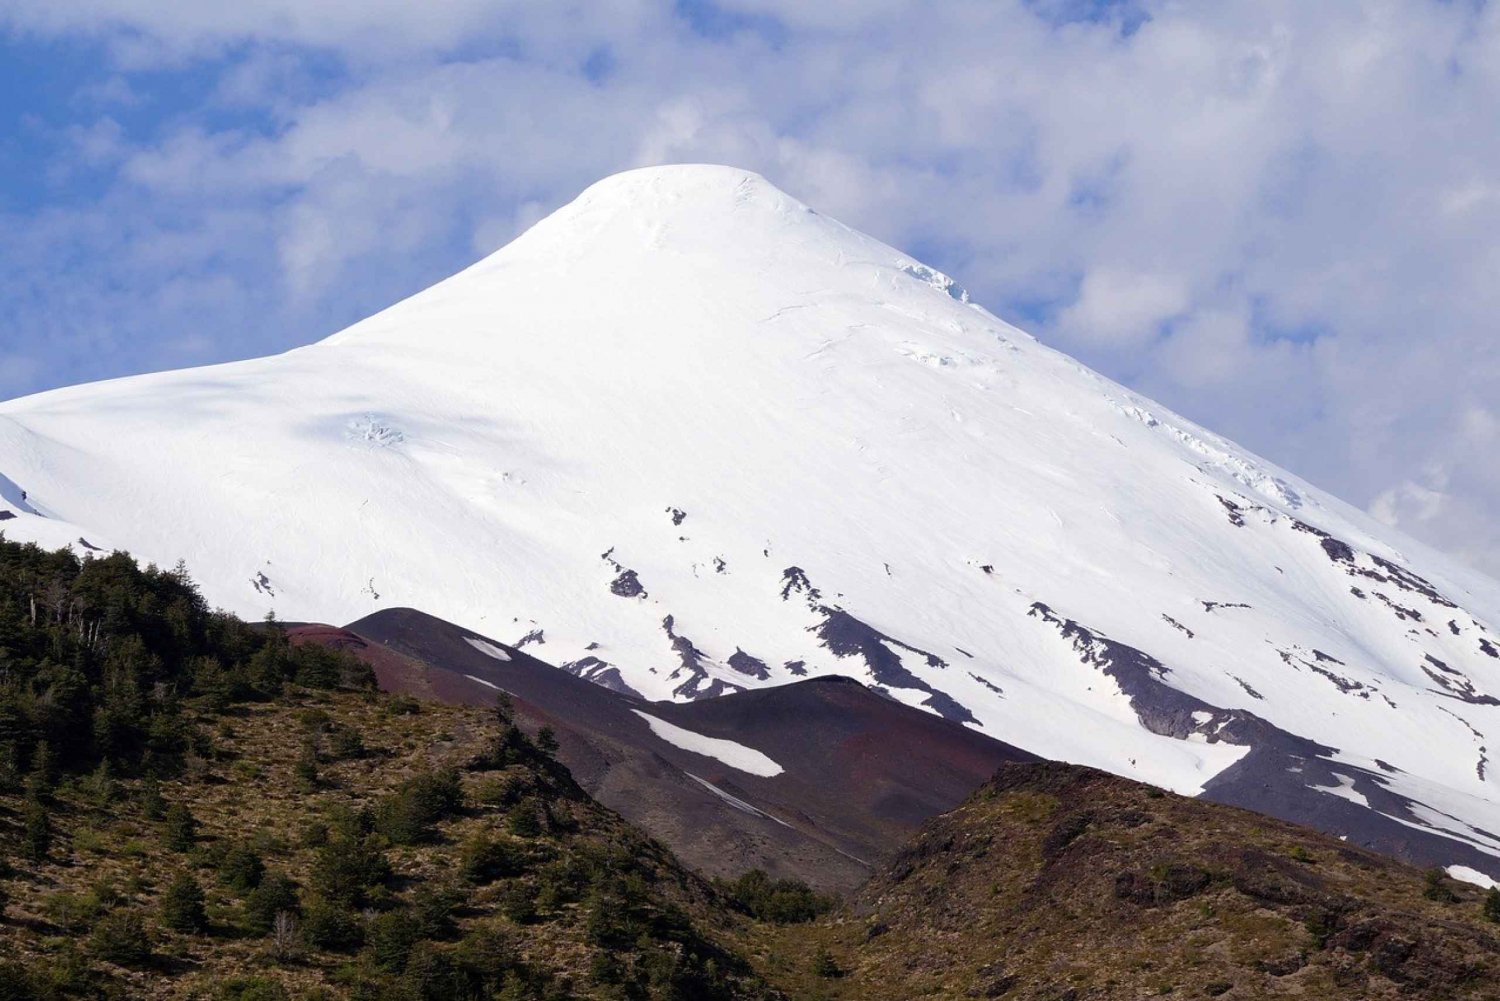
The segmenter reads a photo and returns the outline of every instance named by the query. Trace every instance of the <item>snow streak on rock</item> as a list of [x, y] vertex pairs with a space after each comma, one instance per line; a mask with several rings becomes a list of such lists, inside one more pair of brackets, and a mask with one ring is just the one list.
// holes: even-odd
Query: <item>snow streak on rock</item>
[[656, 736], [680, 748], [713, 758], [732, 767], [758, 776], [769, 777], [781, 774], [784, 770], [782, 766], [764, 753], [731, 740], [709, 737], [665, 721], [640, 710], [632, 711], [645, 721]]

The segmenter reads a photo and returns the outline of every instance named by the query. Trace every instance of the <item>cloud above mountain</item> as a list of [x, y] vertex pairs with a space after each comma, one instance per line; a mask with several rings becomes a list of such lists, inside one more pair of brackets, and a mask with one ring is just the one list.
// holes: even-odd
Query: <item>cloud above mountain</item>
[[85, 379], [264, 353], [306, 343], [422, 287], [503, 243], [599, 176], [635, 165], [680, 161], [727, 161], [759, 171], [812, 205], [956, 275], [979, 301], [1096, 367], [1493, 573], [1500, 572], [1500, 351], [1493, 325], [1500, 310], [1500, 142], [1500, 12], [1471, 2], [950, 2], [491, 3], [334, 3], [252, 0], [228, 8], [123, 0], [0, 0], [5, 52], [17, 84], [1, 106], [0, 397]]

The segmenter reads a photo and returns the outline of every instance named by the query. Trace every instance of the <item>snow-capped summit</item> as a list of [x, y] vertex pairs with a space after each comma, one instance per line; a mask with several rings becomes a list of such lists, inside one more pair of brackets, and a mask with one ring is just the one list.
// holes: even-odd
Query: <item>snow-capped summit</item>
[[158, 563], [186, 559], [211, 600], [246, 615], [345, 622], [389, 606], [416, 606], [602, 683], [653, 698], [692, 699], [819, 674], [847, 674], [1030, 751], [1315, 822], [1339, 833], [1500, 874], [1500, 783], [1487, 758], [1500, 716], [1500, 586], [1390, 531], [1299, 479], [1086, 369], [983, 310], [949, 277], [815, 212], [753, 173], [721, 166], [674, 166], [633, 171], [601, 181], [508, 246], [463, 272], [320, 343], [268, 359], [77, 386], [0, 405], [0, 531], [47, 544], [123, 548]]

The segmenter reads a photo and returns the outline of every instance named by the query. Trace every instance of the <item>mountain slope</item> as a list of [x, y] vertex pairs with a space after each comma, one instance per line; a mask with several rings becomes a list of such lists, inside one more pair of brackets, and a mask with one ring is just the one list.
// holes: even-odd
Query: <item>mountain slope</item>
[[244, 614], [346, 622], [388, 606], [415, 606], [622, 690], [681, 700], [843, 673], [1035, 753], [1309, 820], [1361, 843], [1500, 874], [1500, 780], [1488, 763], [1500, 694], [1500, 587], [1382, 528], [1346, 505], [1076, 364], [973, 305], [952, 281], [891, 248], [820, 216], [751, 173], [720, 167], [670, 167], [610, 177], [478, 265], [323, 342], [273, 358], [78, 387], [0, 404], [0, 501], [10, 537], [124, 549], [166, 563], [189, 556], [211, 599]]
[[855, 919], [829, 923], [821, 937], [845, 973], [835, 996], [860, 999], [981, 998], [1044, 1001], [1155, 997], [1207, 998], [1491, 999], [1500, 996], [1500, 933], [1484, 914], [1482, 892], [1254, 813], [1180, 798], [1089, 769], [1050, 763], [1007, 766], [958, 809], [930, 823], [858, 896]]
[[573, 677], [519, 650], [410, 609], [393, 609], [374, 614], [343, 629], [303, 625], [290, 629], [295, 641], [314, 641], [353, 653], [371, 664], [382, 689], [449, 702], [491, 705], [499, 688], [513, 695], [518, 716], [533, 727], [550, 727], [557, 736], [558, 757], [592, 796], [670, 846], [677, 855], [706, 875], [731, 878], [756, 867], [776, 877], [795, 876], [825, 891], [852, 892], [926, 820], [953, 808], [1005, 762], [1033, 760], [1032, 756], [974, 731], [883, 697], [846, 678], [826, 677], [685, 704], [652, 703]]
[[[48, 800], [54, 831], [47, 857], [29, 860], [20, 852], [21, 794], [0, 787], [0, 856], [6, 860], [0, 891], [0, 993], [9, 998], [517, 998], [533, 1001], [617, 997], [778, 999], [734, 949], [741, 920], [721, 896], [659, 844], [586, 796], [565, 772], [529, 746], [506, 766], [489, 762], [498, 728], [489, 709], [399, 703], [356, 694], [293, 692], [284, 699], [234, 707], [227, 718], [192, 706], [186, 716], [213, 736], [213, 756], [161, 785], [161, 797], [197, 820], [191, 846], [171, 845], [170, 826], [148, 808], [148, 784], [110, 778], [108, 799], [88, 780], [65, 782]], [[390, 838], [384, 828], [404, 792], [450, 767], [461, 796], [418, 837]], [[169, 909], [173, 886], [189, 877], [203, 894], [199, 921], [185, 928]], [[292, 918], [279, 934], [259, 898], [285, 879], [291, 881], [278, 907]], [[262, 860], [251, 885], [235, 885], [235, 856]], [[341, 861], [375, 872], [371, 886], [348, 888]], [[315, 779], [305, 773], [309, 746], [318, 747]], [[353, 735], [358, 751], [338, 753], [336, 741]], [[331, 897], [331, 884], [346, 888], [349, 898]]]

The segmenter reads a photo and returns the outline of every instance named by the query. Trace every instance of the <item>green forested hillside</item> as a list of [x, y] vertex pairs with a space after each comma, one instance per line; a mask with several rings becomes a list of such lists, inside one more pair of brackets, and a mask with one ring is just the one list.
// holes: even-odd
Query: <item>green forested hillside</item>
[[68, 550], [54, 552], [0, 540], [0, 782], [14, 785], [38, 769], [46, 780], [58, 773], [97, 769], [121, 775], [171, 773], [191, 750], [194, 735], [181, 712], [186, 701], [197, 697], [209, 710], [222, 710], [235, 701], [276, 697], [288, 683], [317, 688], [372, 685], [370, 671], [357, 661], [319, 647], [292, 648], [280, 630], [247, 625], [235, 617], [209, 609], [184, 568], [141, 568], [124, 553], [81, 559]]
[[590, 800], [551, 757], [550, 734], [523, 734], [503, 702], [490, 710], [430, 705], [374, 692], [362, 663], [315, 645], [293, 646], [274, 624], [250, 626], [207, 608], [184, 570], [140, 569], [125, 555], [86, 560], [0, 541], [0, 843], [3, 847], [0, 998], [81, 996], [451, 998], [733, 998], [774, 996], [729, 944], [738, 921], [725, 896], [682, 868], [669, 852]]

